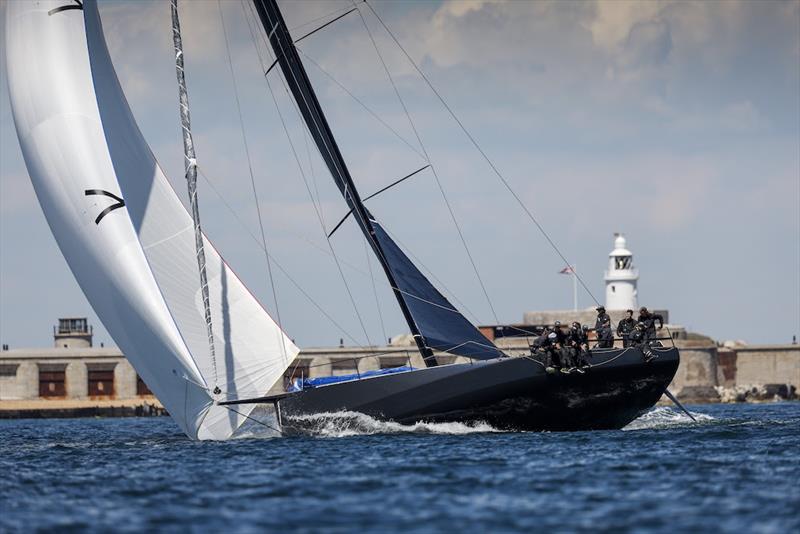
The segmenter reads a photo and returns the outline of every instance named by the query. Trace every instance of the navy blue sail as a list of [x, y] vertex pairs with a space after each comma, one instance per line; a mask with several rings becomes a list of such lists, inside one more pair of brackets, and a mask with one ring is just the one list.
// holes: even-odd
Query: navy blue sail
[[383, 268], [418, 347], [427, 365], [436, 365], [433, 350], [479, 359], [492, 359], [504, 354], [476, 329], [427, 279], [402, 251], [366, 208], [357, 190], [305, 70], [276, 0], [253, 0], [261, 21], [290, 90], [324, 161], [358, 224]]
[[466, 319], [425, 277], [387, 234], [378, 222], [373, 219], [371, 223], [374, 230], [374, 236], [393, 275], [395, 292], [405, 303], [423, 336], [426, 346], [437, 350], [478, 359], [489, 359], [501, 356], [501, 352]]

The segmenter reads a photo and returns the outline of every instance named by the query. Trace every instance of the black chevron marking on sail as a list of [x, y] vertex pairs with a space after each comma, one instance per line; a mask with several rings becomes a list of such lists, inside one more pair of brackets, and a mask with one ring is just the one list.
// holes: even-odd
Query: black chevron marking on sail
[[85, 190], [85, 195], [88, 196], [96, 195], [107, 196], [117, 201], [116, 203], [111, 205], [103, 210], [97, 217], [94, 222], [98, 224], [107, 214], [116, 209], [121, 208], [125, 206], [125, 201], [121, 198], [105, 190], [95, 189]]
[[62, 6], [52, 9], [48, 11], [48, 15], [51, 16], [57, 13], [68, 10], [83, 10], [83, 5], [81, 0], [72, 0], [75, 3]]

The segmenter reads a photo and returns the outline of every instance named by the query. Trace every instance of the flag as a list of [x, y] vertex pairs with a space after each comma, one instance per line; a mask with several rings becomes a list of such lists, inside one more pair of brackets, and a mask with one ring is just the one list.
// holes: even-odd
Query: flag
[[559, 274], [574, 274], [574, 267], [570, 266], [568, 266], [559, 271]]

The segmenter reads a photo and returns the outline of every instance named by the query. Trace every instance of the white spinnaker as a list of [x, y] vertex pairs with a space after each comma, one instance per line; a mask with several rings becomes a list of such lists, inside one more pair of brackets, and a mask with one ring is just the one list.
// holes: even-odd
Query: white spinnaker
[[[37, 2], [9, 2], [6, 6], [6, 47], [9, 91], [17, 132], [31, 180], [49, 224], [63, 254], [90, 303], [118, 345], [188, 436], [201, 439], [226, 439], [242, 422], [249, 409], [243, 405], [239, 415], [213, 403], [208, 346], [200, 347], [192, 328], [192, 312], [202, 319], [196, 269], [190, 276], [180, 267], [187, 253], [194, 262], [194, 251], [185, 251], [180, 238], [181, 220], [190, 220], [153, 158], [131, 116], [107, 54], [95, 2], [84, 2], [85, 14], [70, 0], [44, 0]], [[298, 352], [214, 251], [209, 257], [209, 274], [219, 337], [226, 343], [217, 364], [223, 398], [264, 394]], [[112, 197], [85, 194], [90, 190], [104, 190], [125, 200], [125, 207], [111, 210], [96, 224], [97, 215], [116, 202]], [[112, 114], [101, 113], [98, 105], [113, 107]], [[153, 227], [163, 224], [161, 238]], [[90, 67], [89, 48], [94, 56]]]
[[[204, 239], [214, 338], [217, 347], [215, 365], [211, 358], [198, 271], [192, 218], [181, 203], [158, 164], [137, 126], [119, 83], [109, 55], [95, 1], [84, 1], [87, 40], [95, 92], [113, 165], [133, 223], [153, 273], [176, 323], [208, 386], [213, 389], [215, 381], [221, 390], [221, 400], [263, 396], [283, 374], [299, 351], [224, 261], [210, 242]], [[204, 426], [239, 427], [244, 416], [224, 407], [216, 407], [209, 411]], [[237, 406], [237, 412], [248, 413], [252, 406]], [[170, 16], [165, 3], [164, 17]]]

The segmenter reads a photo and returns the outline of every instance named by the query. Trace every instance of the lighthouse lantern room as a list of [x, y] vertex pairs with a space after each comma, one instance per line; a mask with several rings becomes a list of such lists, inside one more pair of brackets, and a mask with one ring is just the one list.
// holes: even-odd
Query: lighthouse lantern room
[[609, 310], [624, 310], [628, 309], [637, 310], [637, 295], [638, 269], [633, 267], [632, 254], [627, 248], [625, 236], [616, 232], [614, 248], [609, 255], [609, 264], [608, 269], [605, 273], [606, 293], [606, 302], [605, 307]]

